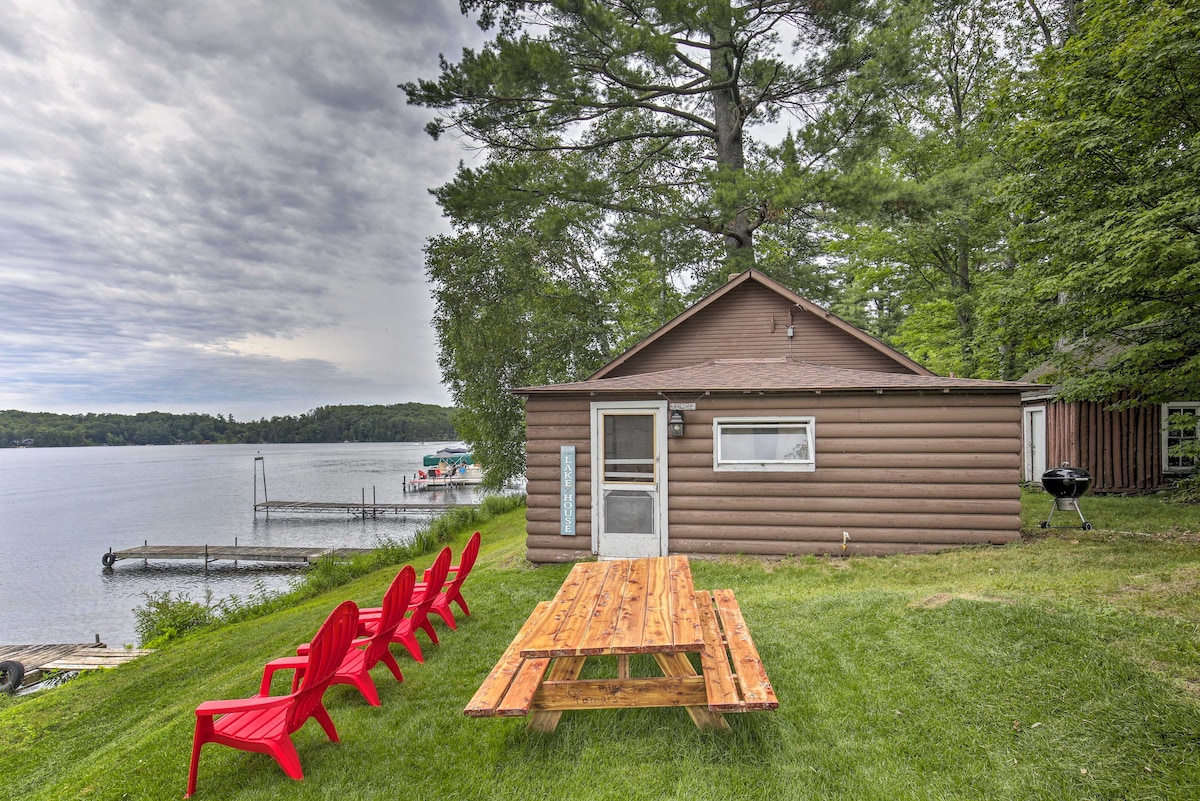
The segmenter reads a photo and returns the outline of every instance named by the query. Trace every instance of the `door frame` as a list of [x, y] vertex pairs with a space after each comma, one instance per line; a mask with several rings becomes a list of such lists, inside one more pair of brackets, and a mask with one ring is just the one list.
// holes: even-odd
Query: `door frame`
[[668, 518], [667, 445], [668, 403], [664, 401], [593, 401], [590, 406], [591, 450], [591, 519], [592, 553], [599, 555], [600, 551], [601, 526], [603, 518], [601, 506], [604, 492], [603, 469], [602, 415], [607, 412], [628, 413], [654, 413], [655, 482], [654, 489], [656, 500], [655, 524], [657, 528], [659, 556], [666, 556], [668, 552]]
[[[1022, 406], [1023, 471], [1025, 481], [1031, 483], [1040, 483], [1041, 476], [1049, 466], [1047, 459], [1047, 428], [1046, 423], [1047, 405]], [[1042, 469], [1037, 471], [1039, 455]], [[1042, 449], [1039, 454], [1036, 447], [1039, 443]]]

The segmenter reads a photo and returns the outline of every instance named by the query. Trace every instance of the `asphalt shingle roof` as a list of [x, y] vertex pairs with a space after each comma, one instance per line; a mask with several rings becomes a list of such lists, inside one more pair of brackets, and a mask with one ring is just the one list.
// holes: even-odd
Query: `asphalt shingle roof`
[[1036, 385], [1015, 382], [878, 372], [843, 368], [783, 358], [752, 358], [748, 359], [720, 359], [694, 365], [656, 372], [551, 385], [519, 388], [515, 392], [522, 395], [552, 393], [671, 392], [765, 392], [915, 390], [968, 391], [1027, 391]]

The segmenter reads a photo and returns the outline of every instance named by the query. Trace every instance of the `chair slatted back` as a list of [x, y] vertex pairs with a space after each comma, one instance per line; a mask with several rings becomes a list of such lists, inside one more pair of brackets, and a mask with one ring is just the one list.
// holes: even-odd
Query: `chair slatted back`
[[288, 733], [298, 730], [321, 703], [324, 694], [356, 634], [358, 613], [357, 605], [352, 601], [344, 601], [335, 608], [310, 641], [307, 661], [299, 689], [294, 693], [295, 699], [288, 714]]
[[447, 593], [453, 597], [454, 593], [460, 590], [463, 582], [471, 570], [477, 558], [480, 548], [481, 536], [477, 530], [468, 541], [460, 557], [459, 566], [454, 578], [447, 589]]
[[383, 652], [388, 649], [395, 630], [404, 618], [410, 603], [415, 582], [415, 569], [411, 566], [405, 566], [394, 578], [383, 598], [379, 624], [366, 647], [364, 661], [368, 670], [383, 658]]
[[430, 607], [436, 599], [445, 583], [452, 558], [452, 551], [447, 545], [439, 554], [428, 572], [425, 591], [418, 605], [414, 608], [412, 618], [417, 626], [426, 617]]

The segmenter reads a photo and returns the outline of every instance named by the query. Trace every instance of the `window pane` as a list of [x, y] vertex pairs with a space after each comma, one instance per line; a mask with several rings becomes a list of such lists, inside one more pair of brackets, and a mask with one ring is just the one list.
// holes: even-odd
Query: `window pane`
[[1171, 405], [1167, 407], [1168, 424], [1166, 441], [1167, 449], [1167, 469], [1175, 469], [1184, 470], [1196, 467], [1197, 460], [1190, 456], [1172, 454], [1171, 450], [1176, 447], [1197, 441], [1200, 437], [1200, 426], [1191, 421], [1182, 425], [1172, 424], [1169, 419], [1171, 415], [1192, 415], [1194, 421], [1200, 414], [1200, 407], [1193, 406]]
[[811, 450], [807, 426], [785, 426], [721, 427], [721, 461], [786, 462], [806, 462], [811, 460]]
[[607, 414], [603, 416], [604, 456], [604, 481], [609, 482], [654, 483], [655, 414]]
[[780, 470], [815, 471], [814, 418], [788, 418], [776, 420], [755, 418], [716, 418], [714, 422], [715, 439], [714, 470]]

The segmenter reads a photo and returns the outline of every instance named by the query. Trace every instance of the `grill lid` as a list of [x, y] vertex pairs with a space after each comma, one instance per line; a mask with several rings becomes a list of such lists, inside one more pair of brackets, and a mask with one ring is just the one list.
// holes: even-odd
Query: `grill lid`
[[1041, 481], [1043, 488], [1057, 498], [1077, 498], [1085, 494], [1090, 487], [1092, 480], [1090, 473], [1080, 468], [1072, 467], [1065, 461], [1062, 467], [1050, 469], [1042, 474]]

